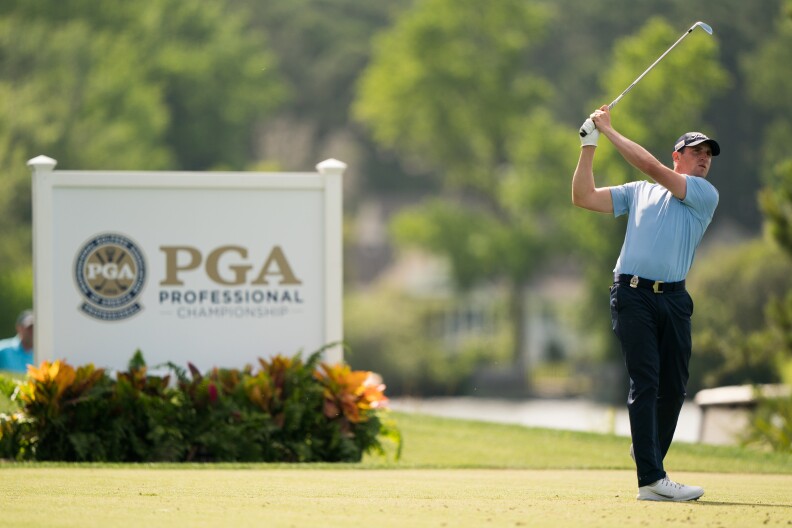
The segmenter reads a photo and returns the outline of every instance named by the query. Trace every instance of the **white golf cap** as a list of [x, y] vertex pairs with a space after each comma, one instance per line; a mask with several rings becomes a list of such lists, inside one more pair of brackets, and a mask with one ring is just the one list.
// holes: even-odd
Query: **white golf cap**
[[29, 310], [25, 310], [18, 317], [16, 322], [17, 326], [21, 326], [27, 328], [34, 325], [34, 317], [33, 312]]

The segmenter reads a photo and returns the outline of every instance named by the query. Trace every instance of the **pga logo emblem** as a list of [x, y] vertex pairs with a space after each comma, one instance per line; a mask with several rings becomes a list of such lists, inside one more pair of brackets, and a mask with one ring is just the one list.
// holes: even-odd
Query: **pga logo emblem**
[[83, 313], [93, 318], [106, 321], [122, 320], [131, 317], [143, 308], [137, 301], [145, 284], [146, 274], [146, 262], [141, 250], [131, 239], [123, 235], [114, 233], [107, 233], [96, 236], [84, 244], [77, 254], [74, 267], [74, 277], [78, 290], [84, 301], [80, 308]]

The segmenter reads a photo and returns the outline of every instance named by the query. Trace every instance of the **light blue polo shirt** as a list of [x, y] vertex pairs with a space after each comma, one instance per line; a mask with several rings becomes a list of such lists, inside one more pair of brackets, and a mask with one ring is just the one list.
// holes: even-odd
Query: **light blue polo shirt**
[[669, 282], [677, 282], [685, 279], [694, 259], [695, 251], [712, 219], [719, 200], [719, 193], [705, 178], [686, 175], [687, 183], [686, 197], [681, 201], [663, 186], [645, 181], [632, 182], [611, 188], [611, 193], [615, 217], [628, 214], [628, 222], [624, 242], [613, 273], [636, 275], [648, 279]]
[[34, 363], [33, 350], [27, 351], [24, 349], [18, 336], [13, 338], [7, 339], [0, 341], [0, 370], [19, 372], [27, 372], [27, 365]]

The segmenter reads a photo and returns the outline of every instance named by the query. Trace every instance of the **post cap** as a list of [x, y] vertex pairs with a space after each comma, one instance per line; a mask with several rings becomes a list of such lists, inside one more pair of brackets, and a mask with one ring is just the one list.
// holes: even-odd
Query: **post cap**
[[341, 174], [347, 169], [347, 164], [341, 161], [331, 158], [326, 160], [325, 160], [316, 165], [317, 170], [321, 173], [325, 174], [336, 173]]
[[49, 157], [42, 155], [40, 155], [32, 159], [27, 162], [27, 166], [34, 170], [53, 170], [57, 164], [57, 161]]

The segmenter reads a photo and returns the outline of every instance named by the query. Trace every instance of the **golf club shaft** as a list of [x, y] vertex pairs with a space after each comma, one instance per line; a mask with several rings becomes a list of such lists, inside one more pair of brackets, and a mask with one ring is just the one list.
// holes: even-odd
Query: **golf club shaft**
[[[697, 27], [701, 27], [706, 32], [711, 35], [713, 31], [709, 25], [703, 22], [699, 21], [692, 26], [674, 43], [636, 79], [615, 99], [608, 105], [609, 109], [612, 109], [624, 96], [676, 46], [689, 34]], [[593, 123], [588, 125], [589, 118], [580, 129], [580, 136], [583, 137], [587, 136], [593, 129]]]
[[608, 105], [611, 110], [635, 85], [646, 75], [675, 47], [688, 35], [692, 32], [696, 25], [694, 25], [689, 29], [673, 44], [654, 62], [638, 77], [615, 99]]

